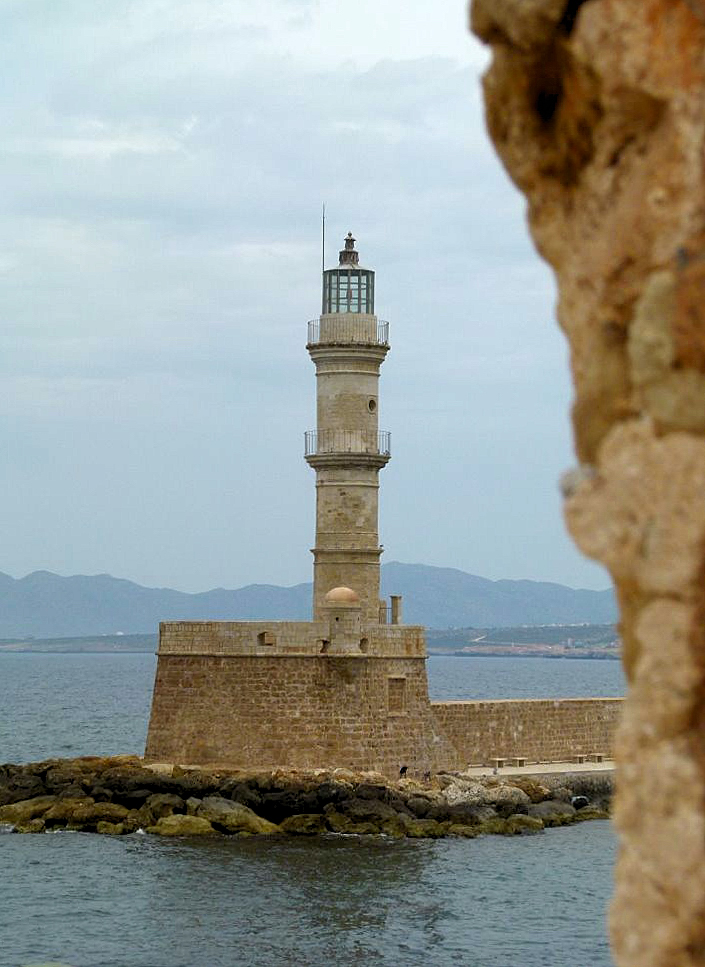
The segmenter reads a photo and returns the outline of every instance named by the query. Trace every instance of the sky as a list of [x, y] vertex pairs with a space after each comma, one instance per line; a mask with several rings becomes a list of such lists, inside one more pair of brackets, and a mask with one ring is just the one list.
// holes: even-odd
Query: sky
[[293, 584], [310, 580], [315, 509], [314, 474], [303, 461], [303, 433], [315, 425], [315, 376], [306, 348], [306, 323], [320, 312], [321, 205], [327, 210], [326, 264], [334, 265], [345, 233], [354, 232], [363, 265], [376, 269], [376, 314], [390, 322], [391, 350], [382, 368], [379, 427], [392, 431], [392, 461], [381, 473], [380, 534], [387, 560], [455, 567], [489, 578], [548, 580], [576, 587], [607, 588], [606, 573], [575, 550], [563, 526], [557, 480], [575, 462], [568, 417], [571, 399], [566, 342], [554, 319], [555, 285], [527, 236], [524, 204], [493, 152], [484, 128], [480, 82], [489, 54], [468, 34], [463, 0], [256, 0], [0, 0], [0, 372], [5, 391], [0, 394], [0, 570], [17, 578], [40, 568], [63, 574], [108, 573], [144, 584], [194, 591], [256, 583]]

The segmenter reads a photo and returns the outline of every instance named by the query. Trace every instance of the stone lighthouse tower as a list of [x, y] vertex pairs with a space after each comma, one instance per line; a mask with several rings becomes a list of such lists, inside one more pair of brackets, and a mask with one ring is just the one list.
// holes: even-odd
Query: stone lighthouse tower
[[428, 693], [424, 628], [401, 623], [400, 597], [391, 598], [391, 621], [380, 599], [380, 548], [378, 532], [378, 473], [390, 459], [389, 433], [378, 430], [378, 388], [380, 368], [389, 349], [387, 323], [376, 319], [374, 300], [374, 272], [360, 266], [353, 236], [348, 234], [337, 267], [323, 271], [322, 313], [309, 324], [307, 348], [315, 365], [317, 381], [317, 428], [306, 433], [306, 459], [316, 473], [316, 530], [314, 554], [314, 612], [312, 621], [166, 621], [161, 623], [157, 673], [145, 756], [150, 760], [247, 768], [297, 768], [340, 767], [398, 775], [402, 764], [419, 773], [436, 768], [458, 768], [463, 759], [437, 726]]
[[324, 618], [326, 593], [340, 585], [354, 590], [360, 599], [362, 621], [376, 623], [380, 621], [380, 557], [382, 552], [378, 534], [378, 506], [379, 472], [390, 459], [390, 433], [378, 429], [378, 387], [380, 367], [389, 349], [388, 323], [377, 320], [374, 302], [374, 271], [361, 267], [352, 234], [348, 233], [336, 267], [323, 271], [322, 311], [319, 319], [309, 322], [307, 348], [317, 370], [317, 429], [305, 433], [305, 459], [316, 472], [316, 532], [314, 558], [313, 620]]

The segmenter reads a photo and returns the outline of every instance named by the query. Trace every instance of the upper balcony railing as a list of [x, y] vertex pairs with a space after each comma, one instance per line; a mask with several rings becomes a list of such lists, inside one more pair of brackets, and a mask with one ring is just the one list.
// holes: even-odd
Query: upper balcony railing
[[311, 456], [332, 453], [367, 454], [375, 455], [390, 456], [391, 435], [389, 431], [341, 430], [310, 430], [305, 432], [305, 456]]
[[389, 337], [389, 322], [385, 320], [352, 318], [342, 314], [332, 317], [325, 317], [321, 319], [315, 319], [308, 322], [308, 345], [347, 345], [351, 344], [387, 346]]

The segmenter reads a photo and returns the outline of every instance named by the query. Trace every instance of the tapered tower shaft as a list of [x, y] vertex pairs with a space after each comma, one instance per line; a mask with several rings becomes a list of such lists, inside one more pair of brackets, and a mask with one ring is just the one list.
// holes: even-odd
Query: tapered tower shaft
[[388, 324], [377, 319], [374, 310], [374, 272], [360, 267], [354, 239], [349, 232], [336, 268], [323, 271], [323, 310], [318, 320], [310, 321], [307, 347], [317, 371], [317, 430], [306, 433], [306, 459], [316, 472], [316, 533], [314, 554], [314, 620], [322, 617], [325, 594], [334, 587], [345, 586], [355, 590], [361, 601], [363, 622], [379, 622], [380, 557], [382, 552], [378, 532], [378, 474], [390, 459], [389, 434], [378, 429], [379, 369], [388, 351]]

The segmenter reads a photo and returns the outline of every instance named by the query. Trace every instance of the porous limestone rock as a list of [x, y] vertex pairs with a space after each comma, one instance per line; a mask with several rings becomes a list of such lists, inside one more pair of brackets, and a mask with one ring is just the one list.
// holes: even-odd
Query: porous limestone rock
[[569, 340], [575, 392], [573, 421], [579, 469], [564, 480], [566, 518], [578, 546], [610, 569], [619, 599], [628, 696], [617, 743], [618, 780], [615, 816], [622, 839], [611, 918], [612, 943], [619, 967], [702, 967], [705, 962], [705, 237], [705, 0], [472, 0], [472, 28], [492, 49], [493, 61], [483, 80], [489, 131], [509, 174], [527, 198], [529, 223], [537, 248], [555, 270], [559, 290], [558, 319]]
[[228, 833], [244, 833], [252, 835], [259, 835], [275, 833], [280, 831], [277, 825], [259, 816], [246, 806], [218, 796], [211, 796], [205, 798], [196, 809], [196, 815], [205, 819]]
[[19, 825], [26, 824], [47, 812], [57, 801], [55, 796], [41, 796], [0, 807], [0, 823]]
[[215, 834], [215, 830], [210, 822], [203, 817], [180, 814], [173, 814], [160, 818], [154, 826], [148, 827], [147, 832], [151, 834], [163, 836], [198, 836]]

